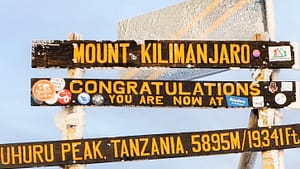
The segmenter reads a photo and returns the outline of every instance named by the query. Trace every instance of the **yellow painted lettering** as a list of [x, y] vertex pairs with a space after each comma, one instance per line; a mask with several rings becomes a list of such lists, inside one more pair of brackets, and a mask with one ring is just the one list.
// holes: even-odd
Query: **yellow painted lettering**
[[162, 54], [162, 45], [163, 44], [159, 43], [157, 45], [157, 56], [158, 54], [157, 58], [158, 56], [157, 62], [160, 63], [166, 64], [170, 62], [169, 61], [165, 59], [163, 59]]
[[[32, 146], [30, 145], [26, 145], [28, 146], [23, 146], [22, 152], [23, 156], [23, 160], [25, 164], [28, 163], [26, 164], [33, 163], [33, 159], [32, 156], [33, 152], [32, 151]], [[1, 157], [3, 157], [2, 154]], [[25, 148], [28, 147], [27, 149]]]
[[212, 96], [213, 94], [213, 87], [217, 86], [216, 85], [216, 83], [204, 83], [204, 86], [208, 87], [207, 88], [207, 94], [208, 96]]
[[219, 51], [218, 44], [214, 44], [214, 54], [213, 58], [209, 58], [209, 62], [213, 64], [217, 64], [219, 61]]
[[131, 45], [128, 43], [120, 43], [120, 47], [122, 48], [122, 63], [127, 63], [127, 48]]
[[123, 81], [115, 81], [113, 84], [113, 90], [115, 94], [125, 94], [125, 82]]
[[179, 88], [178, 93], [180, 95], [191, 95], [191, 92], [183, 91], [184, 88], [182, 82], [179, 82], [178, 85], [178, 90]]
[[85, 92], [89, 94], [93, 94], [97, 93], [97, 82], [94, 80], [89, 80], [85, 81]]
[[174, 63], [174, 52], [173, 43], [169, 43], [169, 63]]
[[211, 97], [210, 99], [209, 106], [217, 106], [217, 103], [214, 97]]
[[72, 80], [70, 83], [70, 92], [74, 94], [77, 94], [82, 93], [83, 89], [82, 88], [83, 82], [80, 80]]
[[84, 55], [85, 51], [84, 53], [85, 49], [85, 44], [83, 43], [79, 43], [81, 44], [74, 43], [73, 46], [73, 62], [76, 63], [85, 63], [85, 59], [84, 61], [85, 57]]
[[208, 60], [206, 59], [208, 58], [207, 55], [207, 44], [203, 44], [202, 46], [199, 44], [196, 45], [197, 51], [197, 63], [207, 63]]
[[153, 43], [152, 46], [152, 61], [153, 63], [157, 63], [157, 43]]
[[109, 43], [108, 44], [108, 63], [119, 63], [119, 50], [118, 43], [113, 43], [115, 44]]
[[96, 49], [95, 44], [91, 43], [87, 43], [89, 44], [86, 44], [85, 53], [86, 63], [95, 63], [96, 55]]
[[145, 95], [141, 95], [139, 102], [139, 104], [147, 104], [146, 101], [146, 97], [145, 99], [146, 96]]
[[84, 145], [84, 149], [83, 154], [84, 160], [91, 159], [89, 160], [94, 159], [96, 158], [93, 158], [92, 152], [90, 146], [89, 147], [89, 142], [85, 142]]
[[159, 138], [160, 140], [161, 153], [162, 155], [166, 154], [170, 154], [170, 144], [169, 137], [161, 137]]
[[[48, 149], [48, 145], [46, 144], [44, 144], [45, 161], [50, 162], [54, 161], [54, 145], [53, 144], [49, 144], [49, 150]], [[49, 151], [49, 153], [47, 152]]]
[[157, 82], [153, 81], [155, 82], [150, 82], [152, 83], [150, 84], [155, 86], [155, 93], [156, 95], [160, 95], [160, 91], [161, 93], [160, 88], [163, 86], [163, 82]]
[[231, 63], [232, 63], [240, 64], [240, 62], [241, 64], [239, 55], [240, 51], [240, 46], [237, 44], [230, 44], [230, 59]]
[[228, 140], [229, 138], [229, 133], [227, 132], [223, 133], [220, 134], [220, 139], [222, 146], [221, 145], [222, 150], [230, 150], [230, 141]]
[[154, 96], [146, 96], [147, 98], [147, 103], [153, 105], [155, 104], [155, 100]]
[[217, 100], [218, 106], [221, 106], [222, 104], [222, 102], [224, 98], [222, 97], [215, 97]]
[[236, 95], [239, 96], [243, 95], [248, 96], [249, 94], [249, 84], [248, 83], [244, 83], [243, 86], [241, 83], [237, 83], [236, 86]]
[[230, 96], [235, 94], [235, 88], [234, 84], [230, 83], [225, 83], [223, 86], [223, 91], [224, 95], [226, 95]]
[[257, 83], [251, 83], [250, 86], [250, 95], [253, 96], [257, 96], [261, 94], [260, 87], [261, 86]]
[[[21, 146], [17, 145], [19, 146], [14, 147], [16, 146], [11, 146], [11, 154], [12, 164], [22, 164], [22, 155]], [[38, 152], [38, 156], [41, 157], [42, 149], [42, 147]], [[41, 162], [43, 162], [43, 159], [41, 159]], [[18, 151], [15, 151], [15, 147], [17, 150]], [[18, 162], [16, 162], [16, 157], [17, 159]]]
[[230, 136], [231, 146], [232, 149], [237, 149], [235, 148], [240, 149], [241, 145], [239, 144], [241, 144], [240, 140], [239, 133], [237, 130], [234, 134], [234, 132], [230, 132]]
[[185, 152], [181, 139], [181, 137], [179, 136], [177, 136], [176, 143], [176, 154], [183, 153]]
[[130, 156], [140, 156], [140, 155], [139, 140], [137, 139], [129, 139], [130, 154]]
[[151, 151], [151, 155], [160, 155], [160, 153], [158, 145], [155, 138], [152, 138]]
[[[3, 165], [7, 165], [11, 164], [11, 158], [10, 154], [11, 156], [11, 151], [10, 147], [0, 147], [0, 153], [1, 157], [0, 155], [1, 163]], [[7, 148], [6, 149], [6, 150], [3, 149]], [[4, 153], [5, 151], [6, 153], [6, 154]]]
[[148, 144], [149, 141], [148, 138], [140, 138], [140, 140], [142, 143], [141, 156], [149, 156], [150, 154], [151, 153], [147, 152], [146, 151]]
[[107, 56], [103, 53], [101, 53], [101, 44], [99, 43], [97, 43], [96, 47], [97, 49], [96, 54], [97, 58], [96, 58], [98, 63], [107, 63], [107, 57], [104, 56]]
[[114, 104], [115, 99], [116, 95], [108, 95], [109, 97], [110, 103], [113, 104]]
[[222, 44], [220, 54], [220, 59], [219, 57], [220, 61], [219, 62], [220, 64], [227, 63], [227, 64], [230, 63], [228, 53], [226, 44]]
[[155, 96], [155, 101], [156, 105], [163, 105], [164, 104], [163, 101], [163, 96]]
[[194, 45], [190, 44], [189, 43], [187, 51], [186, 58], [185, 62], [186, 64], [191, 63], [195, 64], [196, 62], [196, 60], [194, 52], [193, 46]]
[[121, 140], [117, 139], [118, 140], [110, 140], [111, 143], [113, 143], [114, 149], [114, 158], [119, 158], [118, 145], [119, 143], [120, 145]]
[[152, 63], [152, 61], [151, 57], [149, 53], [149, 49], [151, 48], [152, 43], [148, 43], [147, 46], [144, 44], [141, 45], [141, 63]]
[[202, 83], [195, 83], [194, 89], [192, 93], [192, 95], [199, 95], [203, 96], [204, 94], [201, 84]]
[[174, 63], [184, 63], [184, 46], [185, 48], [184, 44], [179, 44], [175, 43], [174, 46]]
[[247, 64], [250, 63], [250, 52], [251, 54], [250, 50], [250, 46], [247, 44], [243, 44], [241, 47], [241, 61], [243, 64]]
[[43, 149], [42, 145], [34, 145], [32, 146], [33, 150], [33, 159], [34, 163], [40, 162], [44, 162], [42, 155], [43, 151]]
[[103, 157], [102, 153], [100, 149], [100, 147], [102, 142], [101, 140], [97, 141], [97, 144], [96, 141], [93, 141], [92, 143], [93, 151], [93, 155], [95, 159], [97, 158], [102, 159]]
[[[167, 83], [166, 81], [165, 88], [166, 95], [170, 96], [178, 94], [177, 93], [177, 89], [176, 91], [177, 87], [177, 83], [174, 82], [173, 84], [172, 81], [170, 85], [168, 81]], [[171, 86], [172, 83], [172, 88]]]
[[136, 89], [138, 85], [137, 82], [133, 81], [128, 81], [127, 84], [127, 88], [126, 86], [127, 90], [127, 94], [132, 94], [137, 95], [138, 93]]
[[175, 150], [175, 146], [174, 137], [172, 136], [170, 136], [170, 144], [171, 152], [173, 155], [176, 151]]
[[285, 136], [286, 140], [286, 144], [289, 145], [290, 145], [290, 141], [289, 138], [291, 135], [289, 131], [293, 130], [291, 129], [293, 128], [288, 127], [286, 128], [285, 129], [285, 134], [286, 138]]
[[126, 142], [126, 140], [122, 140], [121, 143], [120, 156], [123, 157], [129, 157], [129, 153], [128, 148]]
[[72, 159], [75, 161], [82, 160], [82, 157], [78, 156], [77, 156], [80, 151], [81, 142], [73, 142], [72, 145]]
[[111, 94], [112, 92], [112, 86], [111, 88], [112, 84], [112, 81], [108, 81], [106, 85], [104, 81], [99, 81], [98, 86], [99, 84], [99, 93], [101, 94], [106, 93]]
[[66, 159], [66, 153], [69, 153], [71, 151], [71, 147], [69, 143], [62, 143], [61, 145], [61, 149], [62, 161], [65, 161]]
[[139, 94], [143, 95], [141, 94], [147, 94], [152, 95], [152, 92], [148, 82], [143, 82], [140, 88]]

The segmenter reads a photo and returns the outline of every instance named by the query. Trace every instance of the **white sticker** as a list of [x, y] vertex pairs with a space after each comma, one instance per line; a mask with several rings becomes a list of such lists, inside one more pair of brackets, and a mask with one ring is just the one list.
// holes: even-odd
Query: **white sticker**
[[56, 103], [58, 99], [58, 94], [57, 93], [50, 99], [45, 101], [47, 104], [52, 105]]
[[290, 46], [272, 46], [274, 47], [270, 47], [268, 48], [269, 56], [269, 61], [291, 61], [291, 51]]
[[281, 87], [281, 91], [293, 91], [293, 83], [291, 82], [282, 82]]
[[264, 97], [262, 96], [253, 96], [252, 99], [253, 107], [264, 107]]
[[60, 91], [64, 89], [65, 87], [65, 80], [61, 78], [51, 78], [50, 80], [53, 84], [55, 87], [55, 91]]
[[96, 105], [100, 105], [104, 103], [104, 97], [102, 95], [98, 94], [97, 94], [93, 96], [92, 99], [92, 103]]
[[287, 99], [285, 94], [281, 93], [279, 93], [275, 95], [275, 102], [280, 105], [281, 105], [285, 104]]

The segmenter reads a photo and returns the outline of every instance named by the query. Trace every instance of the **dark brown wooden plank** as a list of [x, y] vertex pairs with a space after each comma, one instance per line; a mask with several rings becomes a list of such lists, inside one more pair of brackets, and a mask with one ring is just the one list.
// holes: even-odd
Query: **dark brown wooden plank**
[[261, 107], [280, 108], [285, 107], [296, 101], [296, 83], [291, 81], [281, 82], [262, 82], [254, 83], [250, 81], [184, 81], [144, 80], [126, 80], [92, 79], [81, 79], [41, 78], [35, 78], [31, 80], [31, 106], [57, 106], [76, 105], [99, 106], [130, 106], [163, 107], [233, 107]]
[[296, 148], [300, 147], [300, 124], [285, 125], [268, 127], [254, 128], [244, 128], [208, 131], [192, 132], [178, 133], [158, 134], [116, 137], [98, 138], [71, 140], [50, 141], [38, 142], [33, 142], [6, 144], [0, 144], [0, 168], [21, 168], [30, 167], [53, 166], [61, 166], [73, 164], [84, 164], [114, 162], [138, 160], [147, 160], [168, 158], [215, 155], [219, 154], [238, 153], [252, 151], [252, 152], [279, 149], [283, 149]]
[[32, 48], [32, 68], [48, 68], [52, 67], [61, 68], [83, 67], [87, 68], [98, 67], [160, 67], [183, 68], [228, 68], [232, 67], [247, 68], [292, 68], [295, 63], [295, 47], [289, 42], [255, 41], [219, 41], [165, 40], [148, 40], [140, 44], [133, 40], [121, 41], [94, 41], [90, 40], [78, 41], [65, 41], [54, 40], [50, 41], [33, 41]]

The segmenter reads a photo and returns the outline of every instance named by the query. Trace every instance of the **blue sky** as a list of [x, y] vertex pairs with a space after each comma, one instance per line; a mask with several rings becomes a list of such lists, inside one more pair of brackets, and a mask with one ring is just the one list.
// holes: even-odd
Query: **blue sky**
[[[1, 108], [0, 131], [0, 144], [8, 143], [37, 141], [58, 140], [62, 137], [55, 125], [54, 117], [62, 109], [58, 107], [30, 107], [30, 78], [39, 77], [66, 77], [66, 70], [50, 69], [52, 70], [31, 69], [31, 40], [61, 40], [66, 39], [68, 33], [75, 31], [81, 33], [84, 39], [107, 40], [117, 40], [117, 25], [118, 21], [165, 7], [183, 1], [179, 0], [157, 0], [147, 1], [129, 0], [125, 1], [117, 0], [104, 1], [92, 0], [81, 1], [77, 0], [56, 0], [48, 1], [28, 0], [24, 1], [12, 0], [1, 0], [0, 5], [0, 35], [2, 39], [0, 47], [0, 74], [1, 80], [0, 84], [1, 90], [0, 104]], [[133, 135], [197, 131], [245, 127], [248, 121], [249, 109], [197, 109], [189, 108], [185, 109], [173, 108], [136, 108], [130, 107], [124, 108], [102, 107], [100, 108], [87, 108], [86, 131], [86, 137], [122, 136]], [[236, 168], [240, 154], [194, 157], [145, 161], [96, 164], [88, 165], [87, 169], [100, 168], [106, 169], [115, 168], [133, 168], [146, 169], [154, 168], [167, 169], [192, 168], [212, 169], [227, 168]], [[275, 0], [275, 8], [276, 34], [275, 40], [295, 41], [300, 43], [300, 28], [299, 11], [300, 1], [296, 0], [283, 1]], [[251, 71], [245, 70], [233, 71], [228, 72], [206, 78], [206, 80], [223, 80], [226, 76], [226, 80], [251, 80]], [[299, 157], [300, 149], [285, 150], [285, 165], [287, 169], [300, 165]], [[99, 71], [88, 71], [85, 77], [102, 78], [119, 78], [119, 71], [114, 69], [106, 69]], [[283, 124], [300, 123], [300, 110], [282, 110], [283, 116]], [[300, 81], [299, 71], [287, 70], [281, 70], [279, 80], [291, 80]], [[260, 154], [257, 160], [256, 169], [260, 168]]]

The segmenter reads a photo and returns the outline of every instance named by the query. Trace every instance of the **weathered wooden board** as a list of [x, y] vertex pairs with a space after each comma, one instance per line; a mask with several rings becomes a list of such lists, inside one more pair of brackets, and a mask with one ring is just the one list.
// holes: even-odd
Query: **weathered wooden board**
[[33, 42], [32, 55], [32, 67], [58, 67], [62, 68], [77, 67], [83, 67], [87, 68], [98, 67], [160, 67], [183, 68], [228, 68], [232, 67], [245, 68], [291, 68], [295, 63], [295, 56], [294, 47], [288, 42], [251, 41], [174, 41], [170, 40], [156, 41], [146, 41], [142, 44], [138, 44], [134, 41], [47, 41], [37, 41]]
[[178, 81], [148, 80], [126, 80], [92, 79], [76, 79], [46, 78], [36, 78], [31, 80], [31, 106], [55, 106], [76, 105], [99, 106], [137, 106], [160, 107], [230, 107], [234, 108], [239, 107], [263, 107], [280, 108], [285, 107], [296, 101], [296, 83], [291, 81], [277, 82], [262, 82], [254, 83], [250, 81], [228, 81], [224, 82], [218, 81]]
[[0, 144], [0, 168], [20, 168], [31, 167], [54, 166], [61, 166], [73, 164], [84, 164], [114, 162], [138, 160], [144, 160], [170, 158], [212, 155], [232, 153], [238, 153], [252, 151], [263, 151], [277, 149], [281, 149], [296, 148], [300, 147], [300, 124], [294, 124], [290, 125], [286, 125], [251, 129], [245, 128], [197, 132], [175, 133], [146, 135], [85, 139], [36, 142], [5, 144]]

